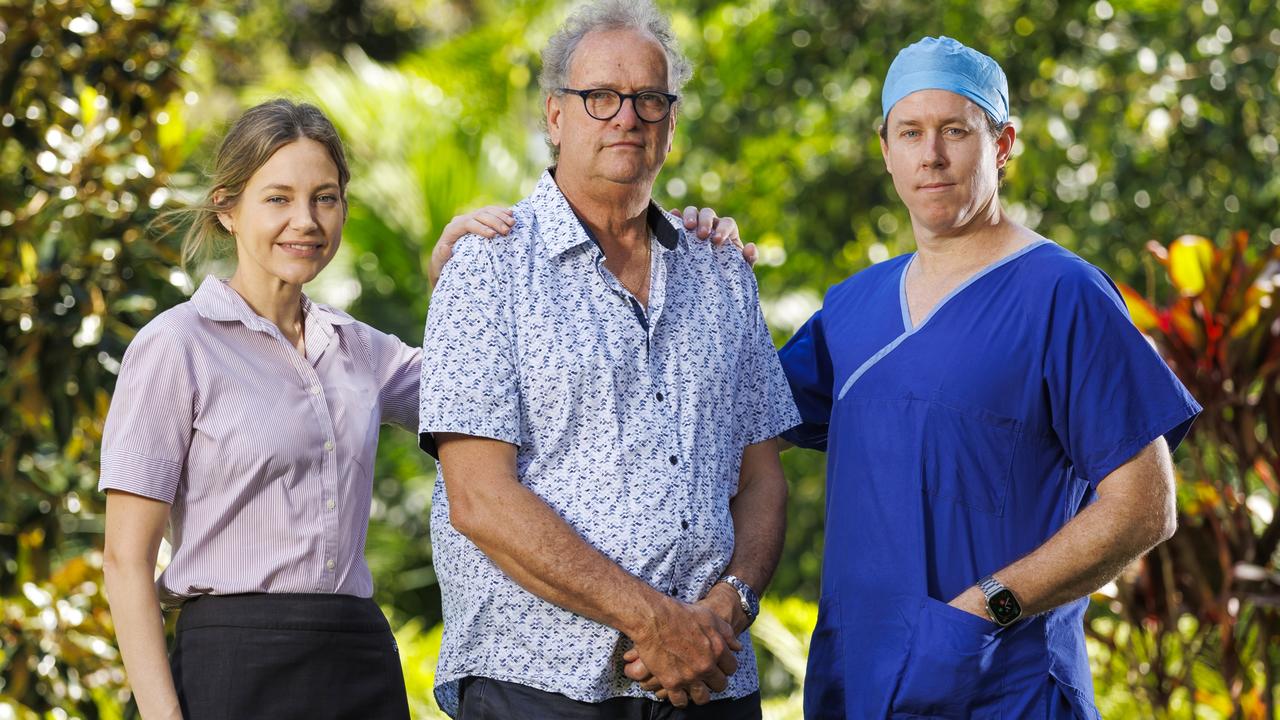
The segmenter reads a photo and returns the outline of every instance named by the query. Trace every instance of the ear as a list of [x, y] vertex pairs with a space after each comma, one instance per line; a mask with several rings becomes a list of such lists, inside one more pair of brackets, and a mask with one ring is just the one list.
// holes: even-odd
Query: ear
[[888, 155], [887, 143], [886, 139], [877, 133], [877, 138], [878, 138], [884, 164], [887, 172], [892, 176], [892, 170], [889, 162]]
[[1012, 151], [1016, 138], [1016, 132], [1013, 127], [1012, 123], [1006, 123], [1005, 127], [1002, 131], [1000, 135], [996, 140], [997, 150], [996, 160], [997, 164], [997, 168], [1004, 168], [1011, 156]]
[[[217, 217], [219, 222], [226, 231], [234, 236], [234, 223], [230, 211], [217, 212]], [[213, 191], [212, 198], [214, 206], [222, 206], [226, 199], [226, 193], [224, 188], [219, 188]]]
[[548, 94], [545, 103], [545, 111], [547, 120], [548, 134], [552, 145], [559, 147], [562, 130], [561, 124], [562, 116], [562, 109], [554, 94]]
[[669, 123], [667, 153], [671, 153], [675, 131], [677, 124], [678, 108], [678, 104], [672, 106], [668, 117]]

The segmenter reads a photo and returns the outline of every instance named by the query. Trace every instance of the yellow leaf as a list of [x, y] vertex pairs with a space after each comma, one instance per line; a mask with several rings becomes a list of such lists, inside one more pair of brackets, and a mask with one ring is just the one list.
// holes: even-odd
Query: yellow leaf
[[38, 256], [34, 246], [30, 242], [20, 241], [19, 243], [21, 263], [23, 277], [19, 279], [22, 284], [32, 283], [38, 275]]
[[1158, 327], [1158, 319], [1155, 308], [1132, 288], [1120, 283], [1119, 288], [1128, 309], [1133, 322], [1141, 332], [1146, 333]]
[[81, 110], [83, 126], [88, 127], [92, 125], [97, 113], [97, 109], [96, 105], [98, 94], [95, 88], [91, 86], [87, 86], [80, 92], [79, 102]]
[[1198, 296], [1205, 288], [1205, 275], [1211, 263], [1213, 254], [1213, 246], [1211, 241], [1201, 236], [1183, 235], [1173, 242], [1169, 249], [1169, 271], [1172, 282], [1184, 297]]
[[1256, 326], [1259, 320], [1261, 307], [1255, 303], [1249, 307], [1232, 325], [1229, 331], [1229, 336], [1234, 339], [1245, 335]]
[[73, 462], [79, 460], [84, 449], [84, 441], [82, 433], [73, 433], [64, 446], [63, 451], [64, 457]]
[[[176, 97], [167, 104], [164, 110], [166, 122], [157, 127], [157, 141], [165, 157], [172, 156], [186, 138], [186, 125], [183, 112], [184, 106], [180, 97]], [[159, 163], [159, 158], [153, 158]]]

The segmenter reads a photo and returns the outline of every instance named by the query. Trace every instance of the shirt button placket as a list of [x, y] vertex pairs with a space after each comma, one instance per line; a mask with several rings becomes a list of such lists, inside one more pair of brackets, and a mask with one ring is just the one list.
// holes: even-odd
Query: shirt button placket
[[321, 523], [323, 538], [324, 576], [321, 581], [322, 591], [333, 592], [337, 591], [336, 559], [340, 526], [336, 513], [332, 512], [336, 507], [337, 489], [336, 485], [337, 471], [336, 440], [324, 393], [323, 385], [315, 371], [309, 364], [303, 364], [301, 369], [308, 384], [307, 388], [314, 411], [319, 421], [320, 430], [324, 433], [323, 456], [320, 466], [321, 480], [318, 500], [328, 512], [322, 512]]

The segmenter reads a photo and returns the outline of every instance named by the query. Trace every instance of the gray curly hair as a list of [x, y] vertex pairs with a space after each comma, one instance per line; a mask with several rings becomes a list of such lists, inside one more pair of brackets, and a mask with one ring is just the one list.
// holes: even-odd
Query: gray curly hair
[[[541, 55], [542, 64], [538, 82], [545, 97], [556, 94], [559, 88], [567, 86], [572, 57], [583, 38], [594, 31], [619, 29], [633, 29], [649, 33], [660, 43], [666, 57], [668, 74], [668, 91], [678, 94], [692, 76], [692, 65], [679, 48], [668, 17], [658, 9], [652, 0], [593, 0], [575, 10], [548, 42]], [[547, 141], [554, 158], [558, 158], [558, 148], [551, 143], [548, 136]]]

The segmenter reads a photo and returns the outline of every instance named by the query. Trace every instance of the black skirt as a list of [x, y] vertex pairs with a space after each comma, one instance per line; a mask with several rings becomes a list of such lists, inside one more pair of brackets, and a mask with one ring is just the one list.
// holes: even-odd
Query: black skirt
[[226, 596], [203, 596], [186, 602], [180, 612], [170, 665], [185, 720], [244, 719], [259, 718], [313, 720], [333, 719], [408, 720], [409, 714], [398, 650], [386, 619], [372, 600], [342, 595], [310, 594], [258, 594]]

